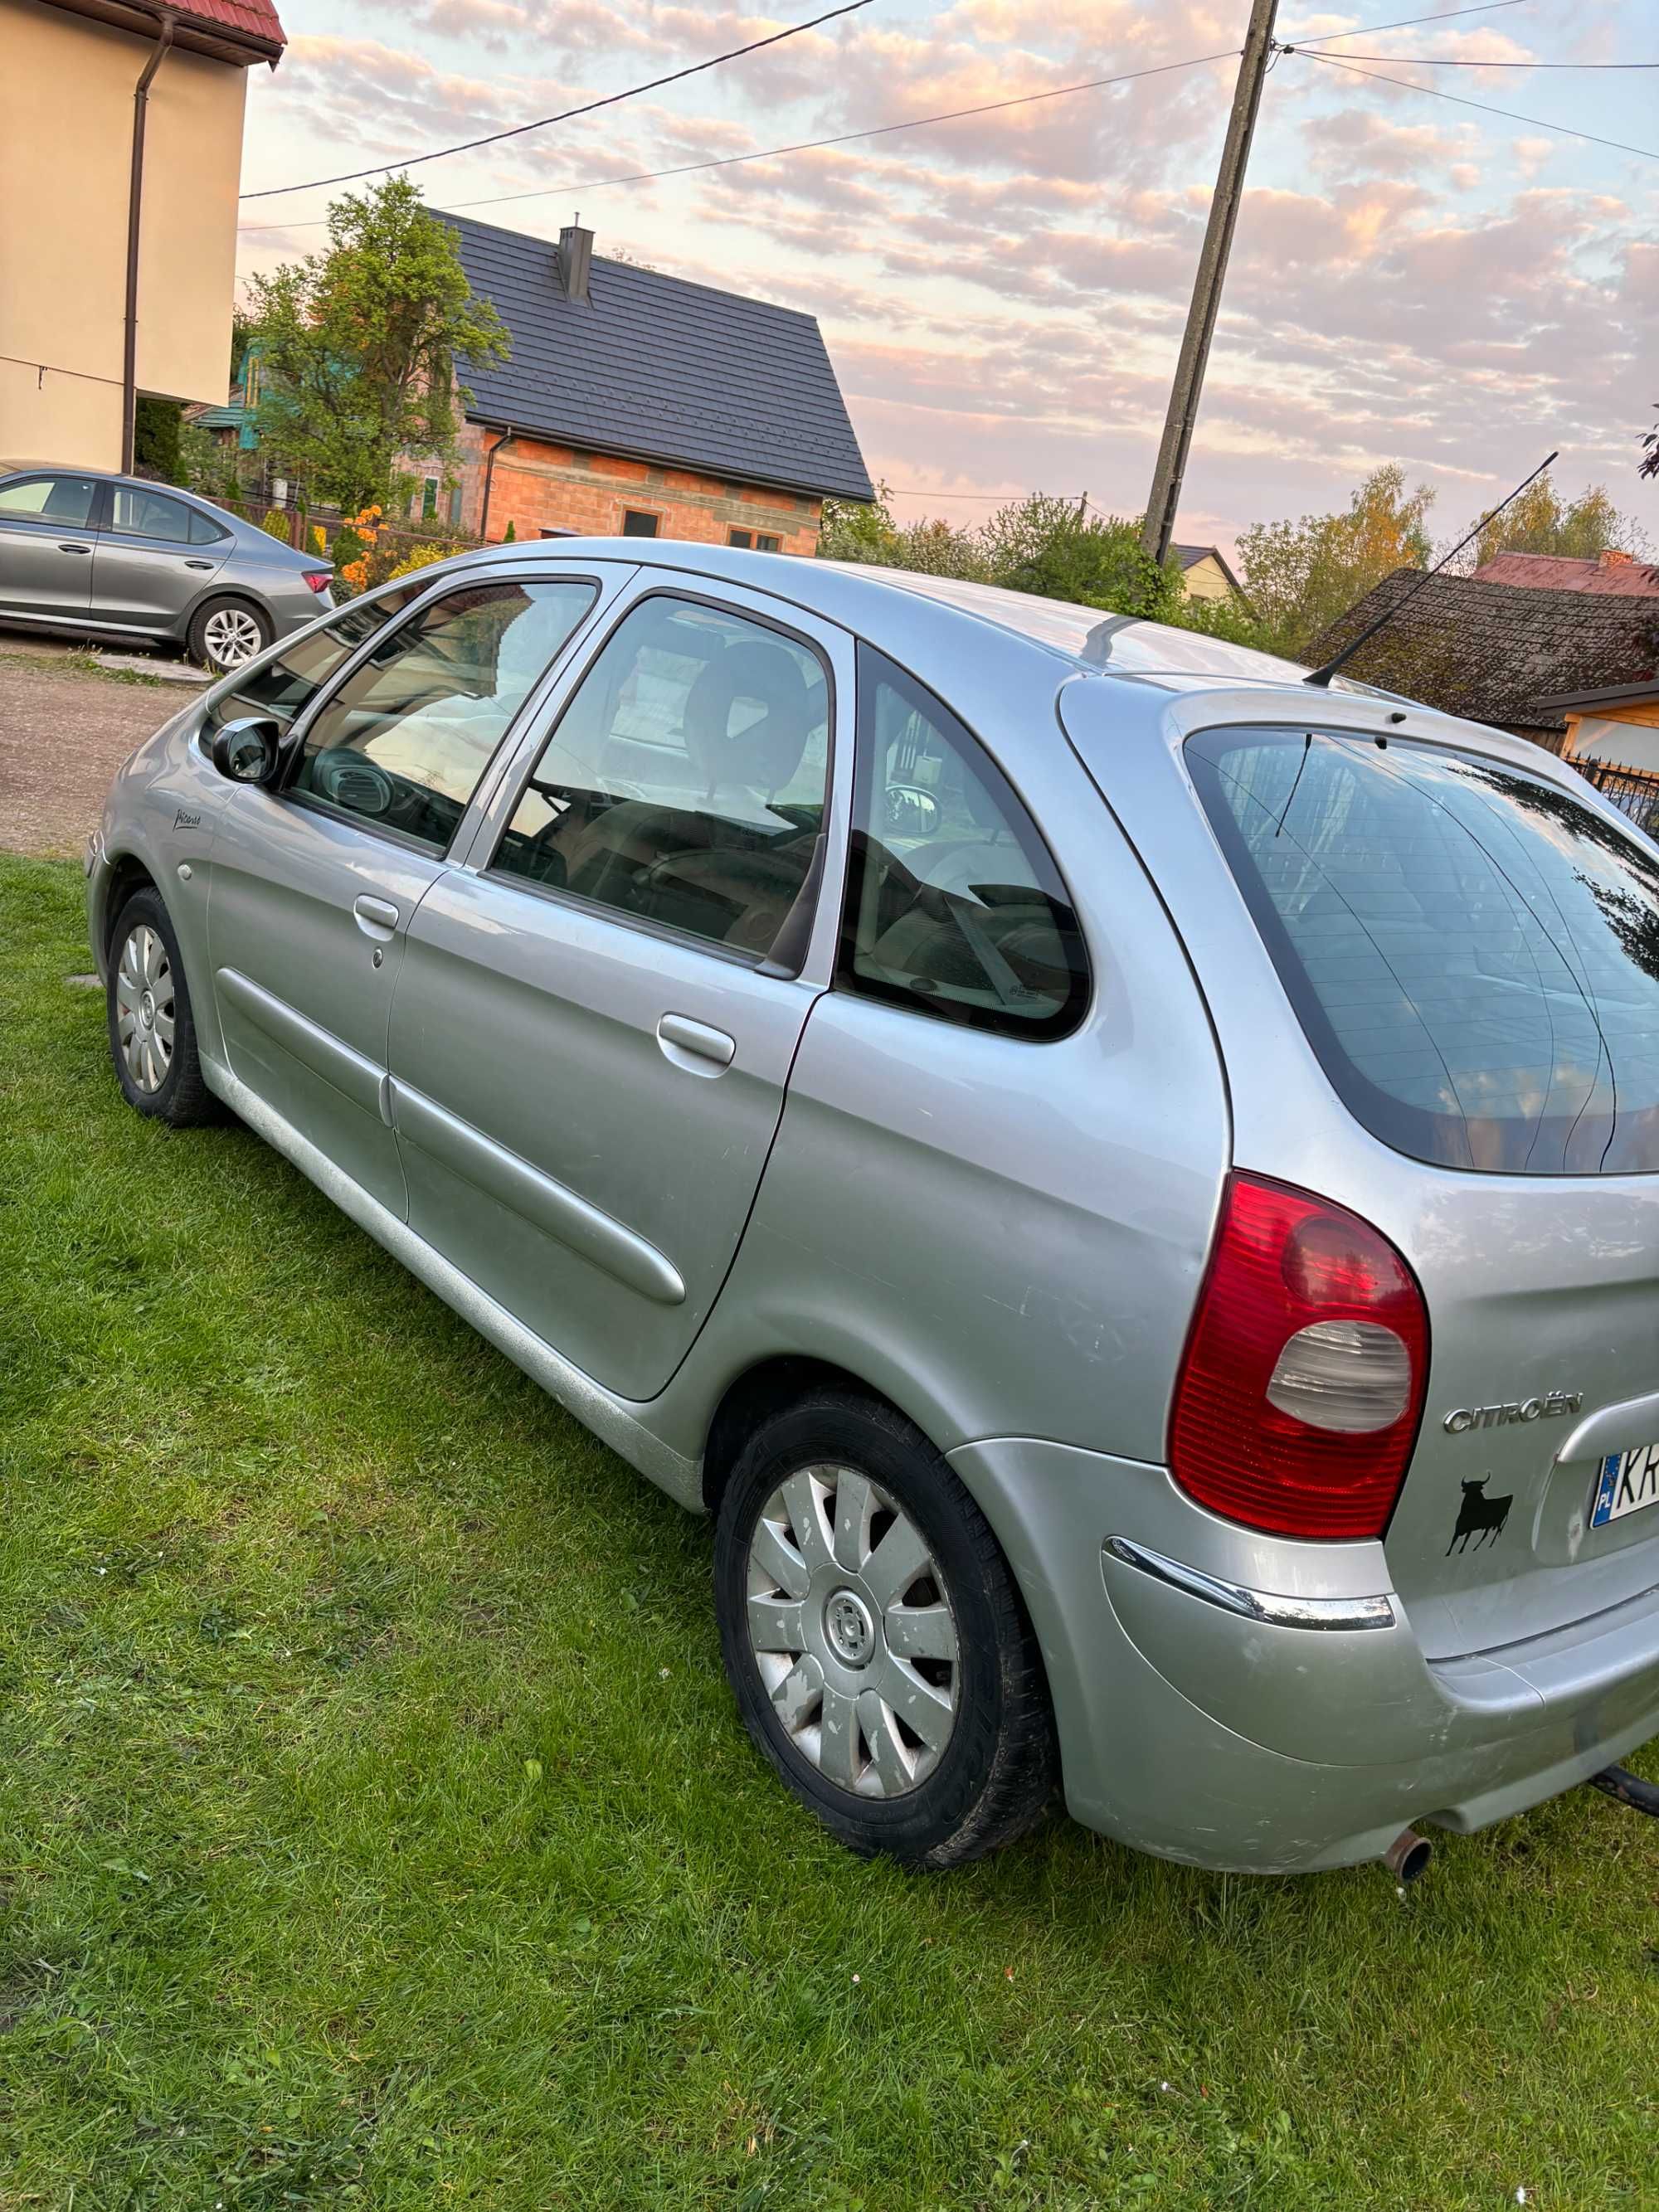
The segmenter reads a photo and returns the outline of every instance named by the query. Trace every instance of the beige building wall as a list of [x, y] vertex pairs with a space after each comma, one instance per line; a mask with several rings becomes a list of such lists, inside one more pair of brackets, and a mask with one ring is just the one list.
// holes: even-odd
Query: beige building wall
[[[33, 0], [0, 0], [0, 76], [4, 85], [4, 128], [0, 130], [0, 459], [53, 459], [104, 468], [119, 467], [127, 214], [134, 88], [150, 48], [144, 40]], [[137, 391], [171, 398], [223, 402], [228, 389], [246, 72], [243, 68], [174, 48], [162, 62], [149, 91], [139, 270]]]
[[1206, 555], [1182, 573], [1187, 596], [1200, 600], [1224, 600], [1232, 597], [1232, 588], [1224, 570], [1212, 556]]

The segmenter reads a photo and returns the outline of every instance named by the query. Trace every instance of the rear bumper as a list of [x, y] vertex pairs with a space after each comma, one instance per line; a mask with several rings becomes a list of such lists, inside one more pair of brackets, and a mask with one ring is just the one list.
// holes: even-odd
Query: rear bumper
[[1424, 1657], [1377, 1544], [1310, 1545], [1265, 1537], [1220, 1521], [1187, 1500], [1161, 1468], [1030, 1439], [962, 1446], [951, 1461], [991, 1521], [1019, 1582], [1044, 1655], [1058, 1722], [1067, 1806], [1079, 1820], [1144, 1850], [1205, 1866], [1271, 1872], [1304, 1870], [1376, 1858], [1406, 1826], [1430, 1823], [1469, 1832], [1558, 1794], [1659, 1733], [1659, 1592], [1524, 1646], [1433, 1663]]

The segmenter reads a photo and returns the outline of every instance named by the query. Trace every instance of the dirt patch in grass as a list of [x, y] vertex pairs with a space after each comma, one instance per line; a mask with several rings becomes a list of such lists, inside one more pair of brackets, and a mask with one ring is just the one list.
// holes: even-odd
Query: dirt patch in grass
[[99, 819], [113, 772], [143, 740], [186, 702], [189, 694], [149, 681], [120, 682], [107, 673], [22, 652], [0, 651], [0, 846], [29, 855], [76, 854]]

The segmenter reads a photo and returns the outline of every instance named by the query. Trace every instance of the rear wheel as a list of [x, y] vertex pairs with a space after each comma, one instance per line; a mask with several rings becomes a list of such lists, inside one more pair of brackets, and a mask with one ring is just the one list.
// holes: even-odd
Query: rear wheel
[[145, 887], [128, 900], [115, 925], [106, 993], [110, 1048], [123, 1094], [137, 1111], [179, 1127], [199, 1125], [217, 1118], [218, 1104], [205, 1085], [197, 1051], [193, 1018], [175, 933], [158, 892]]
[[715, 1548], [716, 1601], [725, 1663], [747, 1727], [777, 1771], [832, 1832], [856, 1851], [939, 1869], [980, 1856], [1034, 1824], [1051, 1796], [1057, 1771], [1051, 1716], [1035, 1641], [989, 1525], [940, 1455], [896, 1412], [848, 1394], [826, 1393], [773, 1418], [749, 1441], [721, 1498]]
[[189, 625], [186, 646], [192, 659], [220, 672], [229, 672], [265, 649], [274, 639], [274, 628], [268, 616], [248, 601], [226, 598], [210, 600], [197, 611]]

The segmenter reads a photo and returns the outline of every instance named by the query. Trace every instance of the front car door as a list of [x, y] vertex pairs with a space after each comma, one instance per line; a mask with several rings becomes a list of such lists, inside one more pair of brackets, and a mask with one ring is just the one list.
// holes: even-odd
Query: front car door
[[491, 757], [529, 694], [592, 607], [599, 587], [593, 580], [501, 578], [452, 582], [375, 635], [335, 685], [296, 722], [290, 779], [279, 792], [237, 787], [216, 823], [209, 914], [210, 957], [226, 1057], [234, 1074], [380, 1203], [401, 1218], [405, 1212], [404, 1182], [390, 1119], [385, 1054], [388, 1009], [410, 918], [445, 870], [446, 855]]
[[99, 622], [153, 630], [172, 628], [228, 558], [234, 542], [232, 533], [202, 510], [148, 485], [118, 483], [110, 487], [110, 505], [92, 562], [91, 612]]
[[0, 484], [0, 609], [22, 616], [36, 614], [52, 620], [87, 614], [90, 601], [99, 506], [104, 489], [102, 479], [66, 471], [44, 471], [10, 478]]
[[777, 1125], [790, 1066], [810, 1008], [827, 977], [836, 922], [818, 890], [839, 878], [845, 801], [836, 795], [850, 759], [851, 641], [770, 598], [647, 572], [601, 648], [522, 743], [462, 866], [445, 875], [413, 917], [392, 1008], [388, 1060], [412, 1226], [538, 1336], [611, 1391], [640, 1400], [660, 1389], [692, 1343], [733, 1260]]

